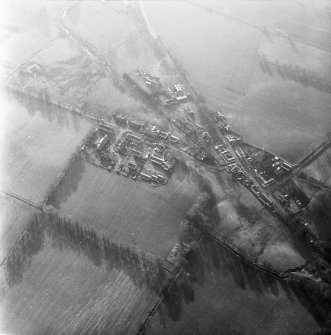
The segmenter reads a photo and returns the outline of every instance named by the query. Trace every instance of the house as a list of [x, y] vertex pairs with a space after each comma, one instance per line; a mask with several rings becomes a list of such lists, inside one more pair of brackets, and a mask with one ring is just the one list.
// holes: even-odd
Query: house
[[159, 175], [157, 176], [159, 181], [162, 182], [164, 182], [165, 179], [164, 178], [162, 175]]
[[103, 123], [99, 124], [98, 129], [100, 131], [107, 133], [112, 134], [114, 133], [114, 129], [111, 127], [105, 124], [101, 124]]
[[137, 166], [136, 163], [131, 161], [131, 162], [128, 163], [128, 167], [130, 171], [136, 171], [137, 170]]
[[160, 162], [161, 163], [163, 163], [165, 161], [164, 157], [158, 156], [160, 155], [153, 154], [152, 156], [151, 154], [151, 159], [153, 159]]
[[105, 135], [105, 136], [101, 138], [97, 145], [97, 150], [100, 151], [106, 146], [109, 141], [109, 139], [108, 135]]
[[285, 162], [283, 162], [282, 166], [281, 164], [281, 168], [282, 168], [288, 172], [292, 169], [292, 166], [289, 164]]
[[159, 181], [156, 175], [152, 175], [151, 178], [152, 181], [154, 182], [158, 182]]
[[129, 120], [128, 123], [129, 126], [133, 129], [137, 131], [141, 131], [144, 126], [144, 123], [140, 121]]
[[149, 173], [145, 172], [142, 171], [140, 174], [141, 179], [142, 179], [148, 182], [151, 180], [151, 177]]
[[114, 114], [114, 118], [115, 122], [122, 124], [126, 124], [127, 122], [127, 120], [124, 114], [123, 114], [117, 113], [119, 114]]
[[178, 143], [179, 142], [178, 137], [172, 135], [169, 137], [169, 141], [173, 143]]
[[170, 134], [163, 131], [159, 131], [158, 136], [159, 134], [159, 137], [165, 140], [168, 138], [169, 135]]
[[137, 144], [143, 143], [142, 142], [143, 138], [142, 136], [138, 136], [131, 133], [129, 133], [128, 135], [127, 133], [126, 140], [136, 143]]
[[135, 156], [139, 158], [143, 157], [142, 156], [142, 152], [136, 148], [134, 148], [132, 152], [134, 156]]

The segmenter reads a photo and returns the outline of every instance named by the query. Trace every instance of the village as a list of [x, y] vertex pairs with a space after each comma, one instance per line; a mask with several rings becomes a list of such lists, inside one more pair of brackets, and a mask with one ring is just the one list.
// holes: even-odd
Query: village
[[[165, 80], [145, 69], [138, 69], [132, 73], [124, 73], [123, 78], [133, 87], [136, 92], [149, 100], [157, 107], [164, 111], [169, 122], [167, 131], [156, 125], [131, 118], [124, 113], [118, 112], [114, 113], [111, 121], [101, 120], [96, 128], [81, 148], [81, 154], [84, 159], [93, 164], [133, 180], [148, 183], [153, 186], [162, 186], [169, 182], [176, 165], [176, 157], [175, 152], [179, 152], [194, 160], [210, 166], [225, 169], [241, 184], [259, 200], [267, 209], [276, 214], [277, 208], [292, 214], [300, 214], [307, 204], [307, 200], [303, 194], [298, 191], [294, 184], [283, 187], [276, 187], [277, 183], [283, 178], [291, 175], [293, 167], [289, 162], [260, 148], [246, 144], [242, 137], [231, 129], [226, 117], [220, 112], [212, 112], [211, 118], [218, 134], [211, 136], [207, 129], [198, 123], [199, 110], [192, 91], [180, 80], [176, 77]], [[306, 221], [302, 221], [304, 226], [307, 226]]]

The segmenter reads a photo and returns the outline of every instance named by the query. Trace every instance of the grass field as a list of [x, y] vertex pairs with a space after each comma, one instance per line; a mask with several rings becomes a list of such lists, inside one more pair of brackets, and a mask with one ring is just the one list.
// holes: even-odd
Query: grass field
[[330, 148], [326, 151], [314, 161], [307, 167], [304, 170], [305, 173], [314, 178], [320, 182], [326, 185], [331, 186], [331, 148]]
[[77, 35], [86, 41], [96, 49], [98, 53], [104, 56], [126, 39], [134, 29], [134, 24], [125, 8], [119, 10], [106, 3], [91, 1], [85, 1], [77, 3], [69, 9], [64, 22], [66, 27], [73, 31]]
[[8, 252], [14, 245], [14, 244], [21, 234], [25, 227], [36, 211], [35, 209], [24, 204], [10, 197], [6, 197], [2, 195], [0, 197], [0, 257], [0, 264]]
[[330, 53], [324, 50], [316, 48], [312, 46], [293, 42], [292, 45], [288, 38], [273, 36], [269, 39], [264, 37], [261, 41], [259, 48], [259, 53], [266, 56], [267, 60], [274, 63], [278, 62], [281, 64], [286, 64], [308, 69], [321, 78], [327, 79], [331, 75]]
[[200, 335], [205, 334], [250, 335], [269, 335], [312, 334], [318, 330], [318, 326], [312, 316], [300, 302], [293, 292], [284, 284], [252, 269], [245, 265], [235, 256], [220, 247], [216, 247], [211, 241], [206, 240], [201, 242], [201, 251], [195, 255], [190, 255], [191, 265], [185, 268], [185, 279], [180, 279], [178, 283], [162, 305], [158, 312], [154, 315], [146, 332], [147, 335], [162, 334]]
[[3, 127], [1, 138], [3, 144], [1, 154], [6, 159], [1, 161], [1, 173], [0, 186], [1, 190], [13, 193], [37, 204], [43, 200], [50, 186], [57, 181], [66, 165], [69, 158], [76, 150], [92, 125], [92, 123], [73, 114], [68, 113], [33, 100], [29, 103], [25, 100], [18, 101], [16, 96], [9, 97], [2, 94], [1, 123]]
[[[296, 3], [274, 2], [266, 4], [262, 2], [246, 5], [241, 2], [227, 3], [222, 2], [217, 5], [225, 11], [222, 15], [198, 6], [190, 5], [186, 2], [159, 2], [146, 2], [145, 7], [154, 31], [160, 34], [161, 39], [186, 70], [188, 78], [197, 92], [201, 94], [212, 109], [221, 110], [227, 117], [231, 126], [249, 142], [262, 147], [294, 163], [306, 154], [311, 147], [322, 141], [326, 133], [330, 130], [331, 122], [329, 110], [330, 95], [288, 80], [284, 80], [276, 73], [270, 75], [260, 70], [256, 56], [260, 50], [281, 58], [283, 63], [297, 63], [321, 74], [324, 72], [323, 78], [327, 78], [330, 71], [328, 52], [297, 43], [297, 52], [284, 42], [279, 42], [280, 38], [274, 37], [273, 43], [266, 42], [261, 31], [255, 27], [237, 20], [245, 20], [246, 10], [248, 7], [248, 19], [254, 24], [253, 19], [256, 15], [256, 26], [266, 19], [270, 25], [301, 12], [301, 5]], [[275, 6], [275, 21], [262, 11], [263, 6]], [[176, 23], [181, 21], [180, 17], [186, 17], [179, 30]], [[209, 7], [200, 1], [199, 5]], [[227, 4], [231, 12], [227, 13]], [[198, 21], [200, 25], [193, 24]]]
[[295, 2], [288, 2], [286, 3], [278, 1], [267, 1], [269, 2], [260, 1], [248, 2], [244, 0], [238, 1], [224, 1], [210, 0], [206, 1], [202, 0], [195, 0], [191, 2], [207, 11], [213, 12], [213, 15], [226, 16], [234, 20], [239, 20], [244, 25], [252, 25], [262, 27], [268, 26], [283, 19], [296, 14], [301, 8], [299, 4]]
[[[196, 90], [208, 99], [209, 95], [217, 95], [224, 88], [242, 95], [245, 91], [252, 61], [260, 35], [259, 31], [249, 26], [243, 25], [228, 18], [214, 14], [199, 7], [191, 5], [187, 2], [178, 2], [159, 1], [145, 3], [146, 10], [153, 29], [159, 36], [186, 71], [189, 79]], [[178, 22], [181, 22], [179, 30]]]
[[98, 232], [104, 234], [114, 241], [118, 241], [125, 245], [135, 245], [145, 252], [149, 252], [157, 256], [166, 257], [176, 242], [181, 229], [180, 221], [184, 219], [187, 211], [194, 202], [199, 194], [199, 188], [192, 182], [188, 178], [185, 171], [175, 170], [172, 178], [166, 186], [154, 187], [149, 184], [132, 180], [101, 169], [81, 161], [76, 163], [75, 172], [69, 177], [65, 177], [54, 194], [49, 200], [49, 204], [59, 209], [59, 213], [78, 221], [84, 226], [92, 227]]
[[133, 277], [127, 275], [124, 269], [117, 268], [110, 264], [105, 264], [97, 266], [81, 252], [67, 248], [62, 249], [54, 246], [54, 241], [45, 235], [43, 242], [43, 248], [31, 259], [30, 263], [23, 273], [23, 280], [16, 285], [8, 286], [1, 282], [2, 306], [1, 314], [2, 318], [0, 329], [1, 333], [29, 335], [60, 334], [66, 335], [71, 334], [136, 334], [140, 324], [147, 315], [148, 309], [152, 307], [157, 295], [143, 284], [137, 285]]
[[299, 83], [288, 81], [277, 75], [275, 70], [272, 75], [262, 71], [256, 64], [250, 86], [246, 96], [237, 105], [237, 112], [233, 112], [229, 114], [230, 123], [234, 129], [240, 132], [248, 142], [259, 145], [267, 150], [276, 154], [293, 163], [298, 162], [308, 154], [313, 147], [324, 141], [327, 134], [330, 130], [331, 120], [331, 115], [329, 111], [330, 95], [324, 92], [320, 92], [313, 88], [306, 87]]
[[[101, 78], [105, 76], [100, 64], [86, 54], [78, 44], [65, 37], [59, 37], [55, 39], [34, 57], [29, 60], [22, 68], [15, 78], [12, 78], [12, 82], [21, 87], [29, 89], [34, 89], [40, 91], [47, 89], [48, 94], [59, 101], [74, 105], [78, 105], [83, 97], [88, 93], [91, 87]], [[29, 68], [36, 65], [40, 68], [29, 75]]]
[[16, 70], [36, 53], [46, 46], [59, 32], [57, 20], [63, 13], [65, 8], [68, 4], [66, 1], [55, 1], [57, 2], [48, 1], [46, 6], [45, 1], [39, 0], [30, 0], [28, 5], [20, 1], [15, 0], [10, 2], [6, 1], [1, 3], [1, 19], [2, 24], [0, 28], [0, 40], [2, 44], [2, 51], [0, 57], [0, 66], [1, 74], [5, 77]]
[[296, 14], [278, 22], [274, 24], [274, 27], [283, 30], [288, 33], [290, 37], [294, 40], [312, 45], [317, 48], [320, 48], [324, 50], [331, 51], [331, 31], [329, 22], [329, 18], [326, 11], [320, 10], [314, 10], [308, 5], [304, 5]]
[[291, 233], [284, 223], [278, 220], [266, 210], [263, 206], [248, 190], [238, 183], [233, 181], [230, 175], [225, 172], [218, 175], [218, 177], [201, 172], [206, 177], [216, 201], [217, 207], [217, 213], [213, 219], [213, 229], [228, 241], [240, 249], [243, 254], [249, 257], [252, 257], [261, 264], [265, 263], [280, 271], [303, 265], [306, 257], [303, 246], [300, 243]]

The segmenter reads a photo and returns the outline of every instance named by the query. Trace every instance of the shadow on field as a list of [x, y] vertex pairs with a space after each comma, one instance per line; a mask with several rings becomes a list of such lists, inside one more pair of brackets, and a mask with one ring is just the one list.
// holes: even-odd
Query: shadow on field
[[[288, 299], [293, 303], [297, 298], [303, 306], [311, 313], [317, 322], [320, 322], [317, 311], [312, 308], [308, 301], [308, 297], [300, 290], [295, 289], [283, 281], [266, 274], [256, 269], [244, 262], [238, 257], [230, 251], [207, 237], [202, 237], [198, 247], [188, 253], [186, 257], [186, 261], [183, 268], [183, 272], [179, 278], [176, 285], [170, 288], [165, 296], [163, 307], [159, 312], [161, 322], [165, 327], [167, 319], [165, 313], [174, 321], [181, 321], [182, 311], [186, 304], [193, 302], [195, 297], [194, 290], [204, 286], [209, 276], [217, 271], [221, 273], [230, 275], [237, 286], [243, 290], [252, 290], [257, 296], [262, 297], [270, 295], [278, 296], [283, 290]], [[184, 288], [180, 283], [185, 283]]]
[[42, 213], [35, 216], [23, 233], [21, 238], [7, 257], [5, 264], [7, 284], [11, 287], [22, 283], [24, 273], [31, 265], [33, 256], [42, 251], [44, 247], [46, 238], [50, 241], [52, 247], [61, 250], [65, 258], [65, 254], [69, 249], [78, 255], [87, 257], [96, 266], [105, 265], [106, 269], [110, 272], [114, 269], [124, 272], [132, 281], [137, 286], [145, 285], [154, 292], [159, 293], [166, 276], [160, 260], [151, 258], [135, 249], [111, 242], [107, 237], [98, 235], [93, 229], [88, 229], [83, 227], [78, 224], [60, 216], [56, 213]]
[[14, 91], [8, 88], [8, 97], [12, 98], [22, 104], [26, 109], [31, 116], [34, 116], [38, 112], [41, 117], [47, 120], [51, 123], [53, 122], [57, 122], [59, 126], [68, 128], [68, 129], [72, 130], [72, 127], [78, 132], [80, 128], [81, 116], [76, 113], [66, 109], [53, 103], [49, 102], [49, 98], [47, 93], [35, 91], [31, 89], [27, 92], [22, 92]]
[[65, 173], [61, 180], [47, 201], [47, 205], [50, 205], [57, 209], [59, 209], [62, 203], [66, 201], [72, 194], [77, 191], [80, 182], [83, 176], [85, 169], [85, 164], [83, 160], [79, 157], [73, 157], [73, 161], [70, 163], [69, 168]]

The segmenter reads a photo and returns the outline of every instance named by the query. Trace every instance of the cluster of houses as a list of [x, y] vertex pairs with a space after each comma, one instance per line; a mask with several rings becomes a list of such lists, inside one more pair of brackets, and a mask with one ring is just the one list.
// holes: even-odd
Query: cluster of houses
[[222, 144], [221, 144], [213, 146], [215, 149], [221, 156], [226, 163], [231, 164], [235, 163], [236, 159], [235, 158], [230, 152], [229, 150], [225, 148]]
[[161, 82], [160, 78], [153, 75], [143, 69], [137, 69], [136, 71], [139, 77], [140, 75], [147, 86], [157, 88], [161, 88]]
[[165, 100], [166, 105], [170, 105], [175, 104], [182, 102], [186, 102], [188, 98], [188, 94], [183, 84], [179, 83], [176, 84], [167, 88], [166, 92], [166, 96], [169, 98]]
[[254, 184], [254, 182], [250, 177], [247, 172], [242, 170], [238, 164], [234, 163], [234, 164], [229, 165], [229, 170], [238, 181], [242, 184], [256, 196], [262, 203], [270, 208], [274, 207], [273, 206], [273, 202], [263, 193], [258, 186]]

